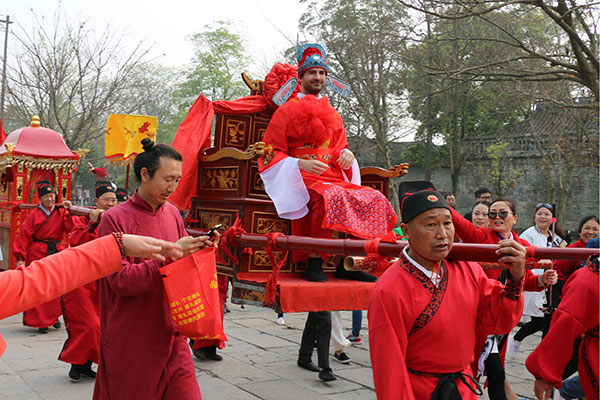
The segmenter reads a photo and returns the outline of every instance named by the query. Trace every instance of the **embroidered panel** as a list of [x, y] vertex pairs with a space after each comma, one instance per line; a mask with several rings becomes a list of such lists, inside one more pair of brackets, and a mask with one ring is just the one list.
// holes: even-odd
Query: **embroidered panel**
[[512, 281], [512, 279], [508, 279], [506, 284], [501, 293], [508, 299], [517, 301], [520, 299], [523, 292], [523, 284], [524, 278], [522, 278], [516, 282]]

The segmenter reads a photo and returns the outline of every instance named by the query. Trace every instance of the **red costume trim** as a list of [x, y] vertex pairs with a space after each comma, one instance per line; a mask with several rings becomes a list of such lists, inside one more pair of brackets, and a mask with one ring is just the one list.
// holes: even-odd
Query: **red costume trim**
[[333, 111], [327, 97], [317, 99], [314, 95], [306, 95], [299, 101], [291, 101], [282, 106], [289, 109], [290, 122], [286, 133], [288, 137], [302, 142], [303, 141], [317, 145], [321, 144], [327, 140], [333, 138], [335, 129], [337, 128], [337, 112]]

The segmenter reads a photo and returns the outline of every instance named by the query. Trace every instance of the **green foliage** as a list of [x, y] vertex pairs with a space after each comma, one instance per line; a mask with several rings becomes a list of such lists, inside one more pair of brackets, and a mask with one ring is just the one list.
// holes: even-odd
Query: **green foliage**
[[509, 148], [510, 143], [500, 140], [495, 143], [490, 145], [486, 150], [490, 163], [490, 167], [482, 171], [482, 176], [484, 176], [484, 182], [492, 184], [498, 197], [505, 197], [509, 191], [515, 189], [518, 178], [523, 175], [522, 169], [515, 169], [512, 165], [512, 153]]
[[183, 82], [179, 84], [174, 96], [174, 100], [178, 109], [187, 111], [198, 95], [202, 94], [211, 100], [230, 100], [248, 95], [248, 89], [242, 81], [240, 75], [248, 66], [250, 59], [245, 52], [244, 41], [241, 35], [230, 30], [232, 23], [228, 21], [219, 21], [214, 24], [205, 25], [202, 31], [191, 36], [190, 40], [196, 51], [189, 67], [185, 70]]

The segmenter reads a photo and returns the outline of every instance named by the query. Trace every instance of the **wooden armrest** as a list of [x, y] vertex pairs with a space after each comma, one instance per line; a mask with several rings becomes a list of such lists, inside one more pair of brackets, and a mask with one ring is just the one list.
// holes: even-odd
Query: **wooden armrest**
[[203, 149], [197, 159], [202, 162], [210, 162], [217, 161], [224, 158], [233, 158], [239, 160], [249, 160], [253, 159], [257, 156], [263, 155], [265, 146], [264, 142], [256, 142], [248, 147], [244, 152], [236, 148], [227, 147], [214, 151], [214, 148]]
[[377, 167], [365, 167], [360, 169], [361, 176], [370, 175], [375, 175], [384, 178], [396, 178], [404, 175], [408, 173], [409, 165], [408, 163], [401, 163], [403, 164], [393, 166], [391, 169], [387, 170]]

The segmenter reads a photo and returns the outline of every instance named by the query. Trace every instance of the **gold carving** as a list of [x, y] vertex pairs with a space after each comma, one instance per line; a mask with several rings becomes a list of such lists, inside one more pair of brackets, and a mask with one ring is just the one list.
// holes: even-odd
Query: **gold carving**
[[383, 182], [376, 182], [364, 181], [360, 183], [364, 186], [366, 186], [372, 188], [380, 192], [383, 192]]
[[23, 177], [21, 176], [19, 177], [17, 177], [16, 194], [16, 200], [22, 200], [23, 198], [23, 189], [24, 191], [23, 184]]
[[12, 152], [13, 152], [16, 146], [12, 143], [6, 143], [5, 146], [10, 156], [11, 155], [12, 157]]
[[259, 217], [257, 220], [256, 233], [260, 234], [264, 234], [270, 232], [281, 232], [285, 234], [289, 234], [289, 222], [280, 219], [272, 218]]
[[240, 145], [242, 142], [245, 134], [246, 128], [246, 122], [237, 120], [227, 120], [226, 127], [227, 136], [226, 137], [226, 144], [231, 145]]
[[232, 215], [223, 213], [213, 212], [206, 212], [201, 209], [197, 209], [196, 214], [196, 218], [199, 222], [200, 226], [198, 227], [201, 229], [208, 229], [218, 224], [222, 224], [225, 230], [232, 226]]
[[261, 178], [259, 173], [256, 173], [254, 176], [253, 188], [258, 191], [263, 192], [265, 192], [264, 183]]
[[22, 173], [23, 171], [23, 164], [21, 163], [19, 163], [17, 167], [17, 172]]
[[201, 169], [201, 183], [200, 185], [202, 189], [236, 190], [238, 189], [238, 166], [234, 167], [226, 167], [204, 168]]
[[263, 82], [264, 81], [258, 80], [253, 80], [244, 72], [242, 72], [242, 79], [251, 91], [252, 96], [253, 95], [258, 95], [262, 94]]
[[[260, 267], [272, 267], [269, 257], [265, 251], [261, 250], [253, 250], [253, 262], [255, 266]], [[282, 259], [282, 251], [274, 251], [273, 254], [277, 263]]]
[[258, 155], [263, 155], [265, 146], [264, 142], [257, 142], [251, 145], [244, 151], [234, 148], [230, 148], [226, 147], [219, 150], [211, 154], [202, 154], [202, 152], [198, 158], [200, 162], [211, 162], [220, 160], [224, 158], [233, 158], [239, 160], [249, 160], [254, 158]]

